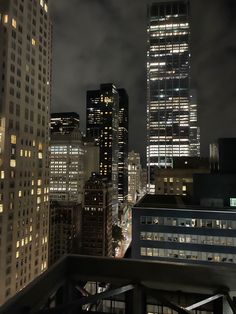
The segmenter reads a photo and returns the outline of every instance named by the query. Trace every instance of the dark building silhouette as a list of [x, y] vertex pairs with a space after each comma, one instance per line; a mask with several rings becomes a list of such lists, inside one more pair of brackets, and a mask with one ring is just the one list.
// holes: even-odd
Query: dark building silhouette
[[211, 173], [207, 174], [198, 174], [194, 175], [194, 182], [193, 186], [194, 196], [194, 203], [203, 205], [211, 207], [218, 206], [225, 206], [236, 207], [236, 167], [235, 163], [236, 157], [236, 138], [222, 138], [217, 141], [217, 143], [210, 146], [210, 151]]
[[89, 180], [85, 183], [84, 192], [84, 197], [82, 213], [82, 253], [87, 255], [102, 256], [112, 256], [112, 188], [112, 184], [106, 180], [95, 174], [93, 174]]
[[80, 249], [80, 243], [81, 217], [81, 204], [73, 202], [59, 201], [61, 202], [53, 201], [50, 205], [50, 227], [49, 250], [49, 265], [52, 265], [64, 255], [70, 253], [78, 253]]

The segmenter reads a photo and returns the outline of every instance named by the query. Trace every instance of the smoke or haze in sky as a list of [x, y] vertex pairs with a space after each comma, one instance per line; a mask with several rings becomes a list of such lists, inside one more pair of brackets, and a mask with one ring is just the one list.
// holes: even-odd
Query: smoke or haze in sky
[[[130, 150], [133, 149], [145, 157], [146, 141], [146, 24], [147, 1], [143, 0], [51, 0], [51, 11], [53, 22], [53, 86], [52, 111], [75, 111], [80, 114], [82, 129], [85, 128], [86, 90], [99, 88], [100, 83], [114, 82], [117, 87], [126, 89], [130, 99], [130, 130], [129, 134]], [[192, 24], [192, 87], [197, 88], [199, 109], [199, 119], [201, 130], [201, 155], [208, 156], [208, 144], [220, 137], [236, 137], [236, 5], [236, 0], [191, 0]]]

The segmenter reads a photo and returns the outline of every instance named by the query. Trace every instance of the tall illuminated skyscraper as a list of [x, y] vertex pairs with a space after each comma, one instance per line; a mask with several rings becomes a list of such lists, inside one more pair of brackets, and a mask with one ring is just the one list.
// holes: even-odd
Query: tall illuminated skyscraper
[[129, 119], [129, 100], [128, 95], [125, 89], [118, 89], [119, 99], [119, 125], [118, 138], [119, 136], [118, 143], [119, 147], [118, 170], [118, 198], [121, 203], [126, 204], [128, 197], [128, 141]]
[[119, 96], [116, 87], [112, 84], [101, 84], [100, 90], [87, 91], [87, 136], [94, 138], [98, 144], [100, 149], [99, 166], [99, 174], [103, 177], [105, 177], [113, 183], [113, 217], [118, 213], [118, 154], [119, 148], [118, 141], [119, 119]]
[[48, 11], [48, 0], [26, 0], [22, 1], [8, 0], [0, 0], [0, 54], [1, 58], [0, 67], [0, 304], [20, 290], [47, 268], [48, 260], [48, 221], [49, 201], [48, 197], [49, 189], [49, 165], [48, 161], [49, 119], [51, 92], [51, 23]]
[[[151, 183], [150, 188], [152, 192], [153, 170], [155, 166], [167, 168], [172, 166], [172, 158], [182, 156], [190, 156], [190, 142], [195, 141], [194, 136], [190, 137], [190, 61], [191, 57], [190, 52], [190, 34], [189, 3], [187, 0], [167, 1], [156, 2], [148, 7], [148, 30], [147, 73], [147, 163], [149, 170], [149, 176], [148, 181]], [[196, 115], [196, 107], [194, 113]]]

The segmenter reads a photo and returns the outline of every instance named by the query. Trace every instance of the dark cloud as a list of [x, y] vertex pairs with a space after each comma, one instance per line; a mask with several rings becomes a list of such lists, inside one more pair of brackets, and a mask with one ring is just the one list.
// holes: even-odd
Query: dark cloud
[[[100, 83], [113, 82], [119, 87], [125, 87], [130, 97], [130, 149], [134, 149], [145, 155], [146, 135], [146, 83], [145, 79], [146, 51], [146, 8], [147, 0], [51, 0], [51, 9], [54, 29], [53, 42], [53, 111], [66, 110], [73, 110], [79, 112], [81, 116], [83, 129], [85, 125], [86, 90], [98, 88]], [[235, 0], [192, 0], [192, 84], [197, 90], [198, 94], [202, 149], [204, 155], [208, 155], [208, 144], [220, 136], [236, 136], [236, 99], [235, 84], [236, 60], [236, 9]]]

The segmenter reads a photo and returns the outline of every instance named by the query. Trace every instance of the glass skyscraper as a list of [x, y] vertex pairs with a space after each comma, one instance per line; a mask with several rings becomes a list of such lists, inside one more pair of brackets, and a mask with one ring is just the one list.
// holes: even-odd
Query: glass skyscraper
[[[154, 3], [148, 7], [148, 29], [147, 72], [147, 161], [149, 172], [149, 183], [152, 183], [153, 170], [155, 166], [162, 167], [172, 167], [172, 163], [173, 157], [183, 156], [198, 155], [198, 153], [191, 154], [190, 143], [194, 139], [190, 135], [190, 113], [191, 109], [190, 94], [190, 35], [189, 12], [189, 1], [167, 1]], [[194, 106], [195, 114], [197, 109]]]

